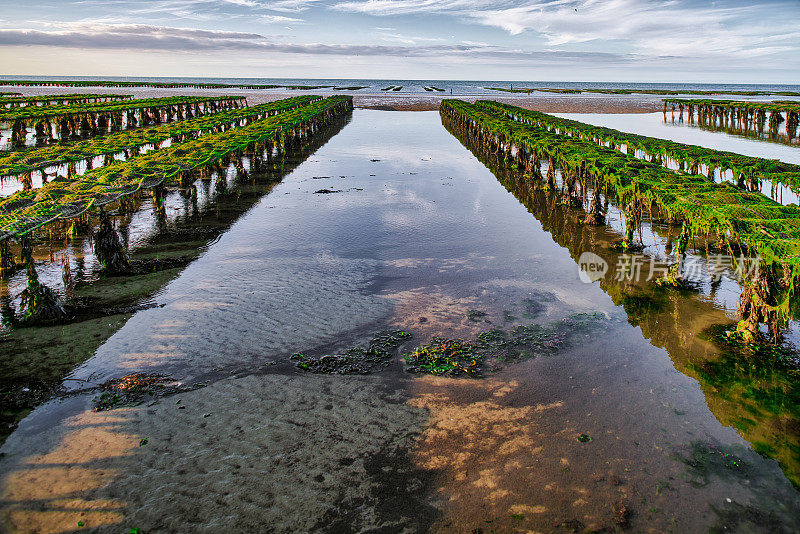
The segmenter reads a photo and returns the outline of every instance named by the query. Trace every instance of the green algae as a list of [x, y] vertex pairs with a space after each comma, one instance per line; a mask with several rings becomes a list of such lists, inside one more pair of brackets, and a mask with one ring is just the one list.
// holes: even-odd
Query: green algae
[[[517, 325], [510, 330], [494, 329], [478, 333], [474, 340], [456, 339], [434, 336], [426, 343], [415, 347], [402, 355], [407, 373], [428, 374], [453, 377], [462, 376], [478, 378], [498, 369], [502, 363], [514, 363], [544, 355], [553, 354], [569, 346], [606, 322], [605, 316], [593, 313], [578, 313], [546, 325]], [[352, 347], [341, 352], [314, 357], [302, 352], [291, 354], [290, 359], [298, 369], [307, 372], [327, 374], [369, 374], [389, 366], [395, 351], [411, 338], [411, 334], [402, 330], [394, 330], [376, 334], [366, 347]]]
[[408, 365], [408, 372], [455, 376], [463, 374], [471, 376], [480, 376], [485, 358], [483, 354], [478, 353], [478, 347], [467, 341], [434, 337], [428, 344], [415, 348], [412, 352], [405, 356], [405, 360]]
[[309, 95], [286, 99], [255, 106], [224, 111], [213, 114], [140, 129], [117, 132], [104, 136], [72, 143], [63, 143], [48, 147], [19, 150], [0, 156], [0, 176], [13, 176], [18, 177], [23, 174], [53, 166], [83, 161], [98, 156], [107, 156], [124, 152], [128, 154], [135, 155], [139, 147], [150, 144], [157, 146], [167, 140], [184, 140], [228, 127], [237, 126], [243, 121], [247, 122], [275, 115], [320, 100], [319, 96]]
[[[781, 340], [780, 328], [789, 320], [797, 281], [800, 277], [800, 212], [796, 206], [783, 206], [759, 193], [742, 190], [727, 182], [717, 184], [705, 176], [671, 170], [618, 151], [614, 146], [599, 145], [592, 139], [565, 135], [558, 131], [541, 126], [532, 117], [550, 117], [544, 114], [493, 102], [468, 103], [455, 100], [444, 100], [440, 112], [445, 123], [464, 131], [478, 142], [541, 180], [541, 161], [549, 161], [547, 184], [555, 184], [555, 169], [559, 168], [566, 187], [579, 206], [583, 203], [576, 195], [577, 184], [598, 188], [615, 197], [626, 218], [625, 242], [633, 243], [634, 230], [646, 213], [668, 220], [681, 220], [682, 226], [675, 257], [684, 256], [690, 236], [705, 236], [722, 242], [733, 258], [739, 250], [758, 257], [759, 268], [755, 276], [745, 276], [745, 289], [740, 306], [742, 335], [755, 341], [762, 335], [756, 330], [759, 322], [767, 323], [774, 344]], [[756, 285], [770, 288], [769, 292], [762, 294], [754, 289]]]
[[751, 479], [757, 473], [752, 464], [739, 457], [745, 451], [732, 447], [726, 447], [718, 446], [708, 442], [697, 440], [689, 445], [688, 450], [677, 453], [675, 458], [684, 463], [686, 467], [686, 480], [692, 487], [699, 488], [708, 485], [713, 476], [725, 480], [735, 480], [742, 481]]
[[31, 105], [37, 106], [42, 105], [82, 104], [126, 100], [130, 100], [134, 97], [131, 95], [99, 94], [83, 93], [52, 95], [26, 96], [4, 96], [0, 92], [0, 108], [6, 108], [19, 107]]
[[486, 89], [512, 93], [530, 93], [534, 91], [563, 94], [579, 94], [584, 93], [618, 95], [642, 94], [655, 95], [727, 95], [750, 96], [767, 96], [771, 95], [794, 96], [800, 96], [800, 92], [784, 91], [765, 91], [709, 90], [677, 90], [655, 89], [628, 89], [610, 88], [606, 89], [586, 88], [510, 88], [486, 87]]
[[296, 367], [303, 371], [321, 374], [341, 374], [345, 375], [356, 374], [369, 374], [389, 365], [394, 351], [404, 342], [411, 338], [411, 334], [402, 330], [392, 330], [385, 332], [381, 332], [375, 335], [366, 347], [352, 347], [339, 354], [326, 354], [318, 358], [310, 357], [303, 353], [295, 353], [290, 356]]
[[87, 80], [0, 80], [0, 85], [7, 86], [32, 86], [55, 87], [113, 87], [136, 88], [205, 89], [275, 89], [279, 88], [311, 90], [334, 87], [331, 85], [287, 85], [265, 84], [234, 84], [191, 82], [169, 82], [135, 81]]
[[[264, 173], [254, 173], [246, 180], [236, 179], [233, 187], [190, 216], [178, 218], [166, 225], [158, 226], [158, 233], [130, 253], [130, 262], [139, 268], [131, 275], [74, 283], [66, 303], [70, 318], [66, 324], [20, 328], [10, 327], [0, 334], [0, 350], [5, 355], [0, 367], [0, 444], [4, 441], [28, 413], [44, 401], [67, 394], [63, 385], [66, 376], [78, 365], [90, 358], [102, 344], [123, 326], [136, 311], [154, 306], [154, 296], [181, 272], [188, 263], [201, 254], [210, 243], [270, 190], [285, 175], [274, 168], [266, 168]], [[308, 145], [300, 146], [299, 159], [294, 157], [294, 149], [288, 155], [284, 170], [289, 173], [343, 125], [343, 115], [334, 125], [307, 139]], [[4, 322], [13, 316], [13, 310], [3, 308]], [[71, 382], [67, 383], [81, 385], [83, 381]]]
[[482, 322], [488, 314], [481, 310], [474, 310], [468, 310], [466, 315], [467, 319], [473, 322]]
[[550, 160], [568, 174], [575, 174], [583, 180], [589, 179], [607, 184], [616, 195], [621, 205], [642, 204], [683, 220], [692, 234], [706, 234], [713, 230], [732, 235], [730, 241], [742, 241], [758, 251], [767, 263], [777, 262], [800, 266], [800, 260], [794, 254], [800, 250], [800, 212], [795, 208], [781, 205], [759, 194], [739, 190], [727, 183], [717, 184], [709, 182], [705, 177], [678, 173], [579, 138], [558, 134], [544, 128], [518, 122], [502, 114], [481, 111], [483, 107], [446, 99], [441, 107], [443, 115], [467, 121], [496, 136], [505, 143], [512, 144], [536, 158]]
[[419, 346], [404, 356], [407, 372], [439, 375], [480, 377], [489, 372], [497, 370], [501, 365], [518, 362], [556, 353], [588, 335], [592, 331], [606, 322], [605, 315], [594, 313], [578, 313], [548, 324], [515, 325], [511, 330], [494, 329], [478, 333], [474, 340], [454, 339], [435, 337], [427, 344]]
[[[753, 346], [742, 344], [736, 337], [728, 335], [735, 327], [723, 312], [704, 299], [698, 299], [690, 292], [667, 290], [643, 282], [635, 283], [606, 276], [598, 282], [615, 304], [625, 309], [629, 324], [640, 327], [643, 334], [653, 345], [667, 350], [676, 370], [698, 381], [709, 409], [721, 424], [735, 428], [757, 453], [777, 460], [788, 480], [797, 486], [800, 481], [800, 418], [796, 414], [796, 392], [800, 379], [795, 375], [797, 353], [787, 348], [760, 344]], [[464, 135], [463, 130], [450, 129], [497, 177], [499, 182], [520, 201], [559, 245], [566, 248], [576, 263], [582, 253], [588, 250], [600, 255], [612, 266], [619, 258], [608, 245], [614, 237], [604, 229], [583, 226], [582, 218], [572, 214], [576, 209], [558, 202], [558, 193], [534, 188], [530, 177], [510, 168], [510, 160], [501, 153], [493, 154], [476, 137]], [[741, 456], [740, 451], [733, 451], [734, 455]]]
[[800, 112], [800, 102], [794, 101], [760, 102], [723, 100], [701, 99], [664, 99], [665, 104], [674, 104], [686, 106], [723, 108], [732, 109], [741, 109], [751, 111], [773, 112], [771, 111], [782, 112], [791, 111], [796, 112]]
[[218, 169], [220, 162], [232, 156], [238, 157], [258, 147], [262, 153], [267, 144], [283, 147], [288, 143], [306, 133], [312, 124], [324, 124], [352, 109], [352, 97], [332, 97], [319, 102], [312, 103], [275, 116], [256, 121], [246, 126], [204, 136], [198, 139], [192, 139], [121, 162], [86, 171], [80, 178], [69, 183], [52, 182], [36, 190], [24, 190], [0, 201], [0, 240], [22, 235], [60, 219], [71, 218], [142, 190], [181, 180], [195, 170], [213, 168]]
[[218, 97], [210, 96], [193, 97], [185, 96], [166, 97], [132, 100], [121, 102], [104, 102], [55, 106], [26, 106], [0, 110], [0, 122], [9, 123], [16, 121], [23, 121], [53, 119], [60, 119], [69, 116], [91, 114], [128, 112], [145, 109], [166, 109], [173, 106], [201, 104], [216, 108], [219, 105], [242, 106], [245, 102], [245, 98], [237, 96], [222, 96]]
[[701, 165], [722, 172], [730, 171], [739, 184], [740, 180], [754, 182], [764, 180], [785, 185], [796, 192], [800, 190], [800, 166], [775, 160], [743, 155], [641, 135], [623, 132], [610, 128], [586, 124], [581, 122], [491, 101], [478, 101], [476, 104], [526, 123], [600, 144], [620, 147], [624, 145], [628, 153], [632, 155], [638, 151], [644, 153], [651, 161], [655, 160], [676, 162], [680, 167], [689, 170]]

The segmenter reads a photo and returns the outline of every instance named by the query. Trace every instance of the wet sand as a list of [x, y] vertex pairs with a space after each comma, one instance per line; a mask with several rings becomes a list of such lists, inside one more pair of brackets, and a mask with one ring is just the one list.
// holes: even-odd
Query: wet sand
[[124, 408], [100, 413], [87, 411], [65, 420], [62, 433], [35, 444], [35, 449], [7, 480], [4, 494], [6, 527], [23, 532], [64, 532], [76, 529], [80, 520], [91, 530], [118, 532], [142, 527], [143, 532], [249, 532], [268, 530], [279, 532], [353, 532], [376, 528], [413, 532], [425, 531], [432, 523], [435, 509], [425, 500], [433, 478], [426, 470], [413, 468], [407, 458], [408, 450], [428, 419], [425, 410], [409, 405], [403, 390], [391, 390], [380, 378], [272, 375], [222, 380], [208, 387], [137, 408]]

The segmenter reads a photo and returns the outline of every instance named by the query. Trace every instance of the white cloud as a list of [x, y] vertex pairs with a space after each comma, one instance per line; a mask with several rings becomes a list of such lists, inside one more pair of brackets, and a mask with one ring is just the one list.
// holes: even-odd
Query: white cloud
[[423, 14], [452, 15], [465, 22], [500, 28], [513, 35], [531, 32], [542, 37], [547, 46], [558, 47], [596, 43], [627, 47], [631, 52], [653, 56], [671, 55], [759, 57], [798, 49], [797, 22], [800, 18], [800, 2], [790, 1], [763, 2], [744, 5], [728, 1], [708, 3], [682, 0], [547, 0], [516, 2], [505, 0], [486, 2], [470, 0], [346, 0], [334, 5], [337, 10], [380, 16]]
[[[379, 56], [409, 58], [416, 57], [488, 59], [497, 62], [516, 62], [550, 64], [579, 60], [600, 63], [628, 63], [633, 59], [629, 56], [598, 52], [542, 51], [529, 51], [482, 45], [454, 44], [425, 44], [404, 46], [396, 45], [300, 43], [280, 42], [281, 35], [266, 36], [256, 33], [206, 30], [138, 24], [109, 24], [91, 21], [66, 23], [47, 23], [51, 29], [0, 29], [0, 46], [40, 46], [94, 50], [163, 51], [177, 52], [232, 51], [271, 52], [294, 54], [330, 56]], [[432, 38], [428, 41], [439, 42], [439, 38]], [[409, 38], [421, 40], [426, 38]]]
[[299, 23], [303, 22], [303, 19], [296, 18], [276, 15], [262, 15], [257, 18], [258, 21], [266, 24], [294, 22]]

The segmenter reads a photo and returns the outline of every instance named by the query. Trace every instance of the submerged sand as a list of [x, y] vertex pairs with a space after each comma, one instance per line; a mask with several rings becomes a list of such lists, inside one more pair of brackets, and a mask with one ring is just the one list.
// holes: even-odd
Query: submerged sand
[[16, 463], [2, 488], [3, 522], [12, 531], [49, 533], [68, 532], [80, 526], [103, 532], [126, 532], [135, 527], [147, 532], [256, 532], [268, 527], [269, 532], [360, 531], [380, 527], [394, 532], [427, 530], [436, 514], [428, 502], [431, 474], [407, 461], [408, 450], [427, 422], [426, 410], [410, 405], [401, 390], [386, 386], [382, 379], [367, 377], [293, 376], [267, 375], [223, 380], [208, 387], [133, 408], [93, 413], [88, 403], [61, 426], [52, 429], [36, 442], [9, 442], [7, 462]]

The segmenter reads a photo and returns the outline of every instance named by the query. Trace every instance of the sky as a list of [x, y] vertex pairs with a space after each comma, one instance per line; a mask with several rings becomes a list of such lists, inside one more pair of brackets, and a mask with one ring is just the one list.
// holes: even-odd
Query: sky
[[800, 0], [767, 0], [762, 2], [675, 0], [533, 0], [484, 2], [473, 0], [95, 0], [0, 0], [0, 75], [107, 76], [167, 76], [495, 80], [756, 83], [800, 84]]

